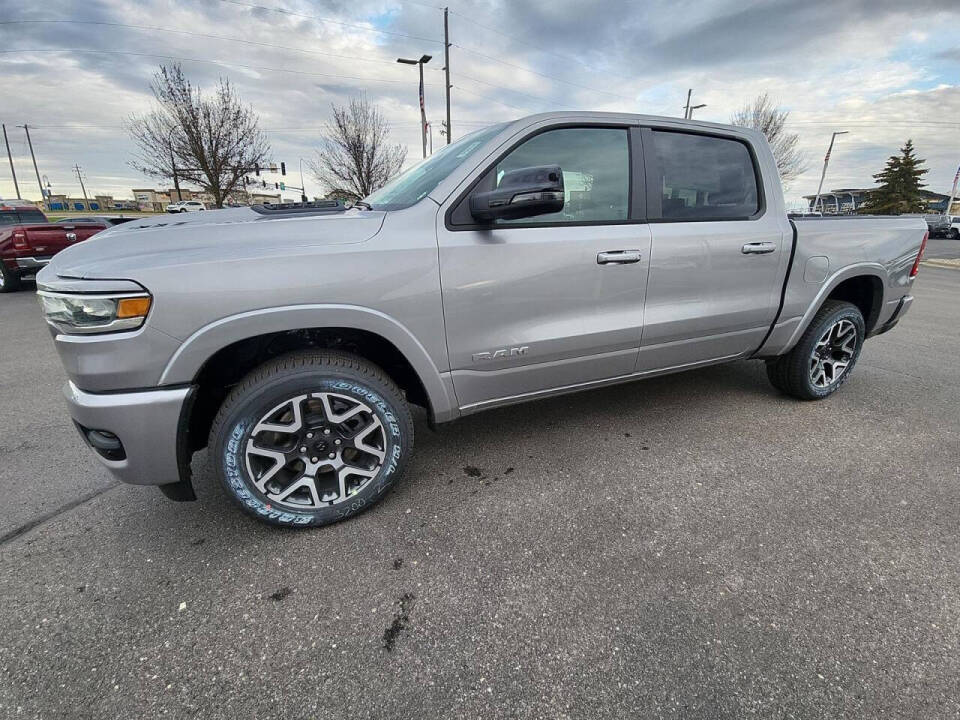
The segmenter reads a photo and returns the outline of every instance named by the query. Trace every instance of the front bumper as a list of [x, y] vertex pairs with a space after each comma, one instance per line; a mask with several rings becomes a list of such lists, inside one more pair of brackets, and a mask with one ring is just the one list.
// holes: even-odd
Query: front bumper
[[[189, 483], [189, 456], [185, 451], [185, 425], [193, 388], [186, 387], [115, 393], [90, 393], [79, 389], [71, 381], [63, 387], [69, 411], [85, 440], [103, 464], [116, 477], [123, 482], [138, 485], [164, 485], [180, 482]], [[91, 443], [89, 431], [99, 431], [99, 437], [106, 433], [117, 437], [122, 445], [122, 452], [104, 453]]]

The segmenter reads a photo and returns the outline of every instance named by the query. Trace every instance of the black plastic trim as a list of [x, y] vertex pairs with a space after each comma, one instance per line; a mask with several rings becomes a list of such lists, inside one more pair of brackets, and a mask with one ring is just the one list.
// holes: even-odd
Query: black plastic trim
[[785, 303], [785, 297], [791, 272], [793, 267], [798, 240], [798, 230], [793, 221], [788, 219], [792, 229], [792, 240], [790, 254], [782, 288], [781, 289], [779, 302], [776, 314], [767, 332], [755, 351], [751, 355], [751, 357], [762, 350], [775, 328], [780, 317]]
[[160, 490], [167, 498], [178, 502], [193, 501], [197, 499], [192, 483], [192, 474], [190, 463], [192, 456], [190, 449], [189, 435], [190, 419], [193, 407], [197, 394], [197, 386], [192, 384], [182, 404], [177, 425], [176, 438], [176, 453], [179, 481], [174, 483], [159, 485]]
[[288, 203], [252, 205], [251, 209], [260, 214], [269, 216], [276, 215], [307, 214], [332, 214], [344, 212], [348, 209], [341, 200], [329, 200], [327, 201], [317, 201], [306, 203]]

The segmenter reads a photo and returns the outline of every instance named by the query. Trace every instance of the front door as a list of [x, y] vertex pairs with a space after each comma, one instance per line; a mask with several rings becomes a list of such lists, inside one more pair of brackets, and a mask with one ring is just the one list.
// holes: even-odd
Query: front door
[[[505, 172], [531, 166], [560, 165], [564, 175], [565, 203], [561, 212], [517, 220], [499, 220], [483, 227], [461, 212], [439, 213], [438, 226], [442, 292], [449, 354], [458, 403], [465, 409], [493, 404], [519, 396], [630, 374], [635, 366], [643, 320], [643, 303], [650, 247], [649, 226], [631, 219], [631, 165], [629, 131], [626, 127], [585, 127], [550, 128], [528, 137], [493, 164], [474, 189], [493, 189]], [[455, 210], [469, 201], [469, 194], [455, 201]]]

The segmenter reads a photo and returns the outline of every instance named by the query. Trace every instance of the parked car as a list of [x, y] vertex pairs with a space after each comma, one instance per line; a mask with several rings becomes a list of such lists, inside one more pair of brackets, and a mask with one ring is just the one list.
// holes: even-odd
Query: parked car
[[228, 209], [171, 223], [153, 218], [107, 230], [97, 242], [69, 250], [41, 272], [37, 287], [68, 377], [68, 409], [89, 446], [120, 480], [158, 486], [173, 499], [192, 499], [190, 453], [207, 445], [215, 473], [242, 510], [270, 524], [295, 526], [326, 524], [354, 515], [381, 499], [406, 468], [415, 443], [410, 404], [424, 408], [431, 426], [494, 407], [744, 358], [762, 359], [774, 388], [803, 401], [829, 397], [850, 377], [866, 338], [891, 330], [907, 311], [928, 229], [920, 218], [841, 217], [788, 220], [773, 154], [761, 132], [696, 121], [622, 114], [568, 112], [543, 114], [485, 128], [443, 148], [348, 210], [338, 203]]
[[950, 229], [948, 233], [948, 237], [955, 240], [960, 239], [960, 216], [952, 216], [951, 221]]
[[21, 202], [0, 200], [0, 292], [13, 292], [20, 288], [21, 280], [32, 277], [56, 254], [65, 248], [80, 242], [102, 230], [103, 226], [88, 223], [78, 224], [72, 227], [49, 223], [43, 212], [34, 205]]
[[206, 209], [202, 202], [193, 200], [187, 201], [180, 201], [169, 204], [166, 207], [166, 212], [171, 213], [198, 212]]
[[118, 215], [102, 215], [100, 216], [79, 216], [59, 219], [57, 222], [63, 224], [90, 223], [100, 225], [103, 229], [131, 221], [137, 218]]
[[938, 238], [948, 236], [951, 228], [950, 217], [945, 214], [935, 213], [937, 214], [926, 214], [922, 216], [927, 224], [930, 237]]

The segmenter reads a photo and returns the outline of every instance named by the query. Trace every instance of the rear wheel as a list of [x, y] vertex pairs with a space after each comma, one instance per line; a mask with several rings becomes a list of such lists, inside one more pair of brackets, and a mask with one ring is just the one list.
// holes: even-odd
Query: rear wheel
[[401, 475], [413, 446], [413, 421], [401, 391], [381, 369], [356, 356], [334, 351], [289, 355], [258, 368], [230, 393], [220, 410], [211, 430], [210, 444], [215, 470], [227, 491], [243, 510], [266, 523], [289, 526], [325, 525], [355, 515], [376, 503]]
[[956, 240], [960, 239], [960, 229], [956, 228], [952, 228], [949, 235], [950, 239]]
[[829, 300], [820, 309], [794, 349], [788, 354], [767, 362], [767, 374], [773, 386], [785, 393], [802, 400], [816, 400], [825, 398], [833, 393], [846, 381], [853, 369], [860, 354], [865, 336], [865, 324], [860, 310], [851, 303]]
[[15, 271], [10, 269], [0, 260], [0, 293], [13, 292], [20, 289], [21, 281], [19, 274]]

